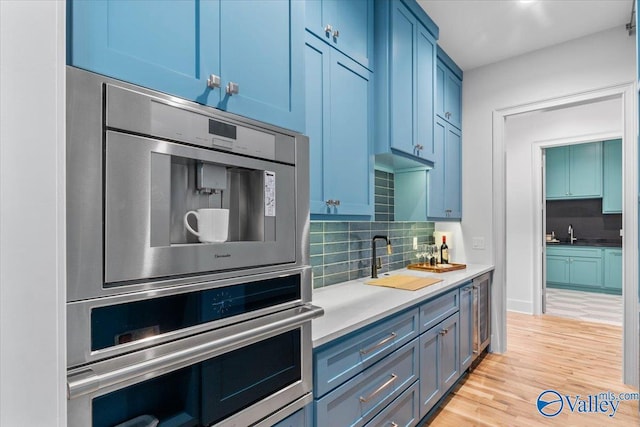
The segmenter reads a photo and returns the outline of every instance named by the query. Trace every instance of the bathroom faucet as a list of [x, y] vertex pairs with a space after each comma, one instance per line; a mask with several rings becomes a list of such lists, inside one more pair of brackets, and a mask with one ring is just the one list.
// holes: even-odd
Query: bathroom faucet
[[568, 231], [570, 243], [572, 246], [577, 239], [578, 241], [578, 239], [574, 237], [573, 230], [574, 232], [572, 224], [569, 224]]
[[387, 236], [376, 235], [372, 238], [371, 247], [372, 254], [371, 261], [371, 278], [378, 278], [377, 272], [378, 268], [376, 261], [376, 239], [384, 239], [387, 244], [387, 254], [390, 255], [392, 254], [392, 250], [390, 242]]

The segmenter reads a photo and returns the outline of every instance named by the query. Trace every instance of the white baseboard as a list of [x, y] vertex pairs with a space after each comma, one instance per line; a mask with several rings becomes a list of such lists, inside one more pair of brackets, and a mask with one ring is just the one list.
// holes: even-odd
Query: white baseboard
[[523, 313], [528, 314], [533, 314], [534, 310], [533, 309], [533, 301], [529, 301], [512, 299], [507, 299], [507, 311], [511, 311]]

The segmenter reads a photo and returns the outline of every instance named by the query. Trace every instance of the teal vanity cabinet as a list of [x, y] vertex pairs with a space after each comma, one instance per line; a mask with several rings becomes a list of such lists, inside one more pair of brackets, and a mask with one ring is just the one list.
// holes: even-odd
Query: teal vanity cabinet
[[545, 150], [546, 164], [546, 200], [561, 199], [574, 199], [599, 198], [603, 196], [602, 177], [602, 142], [597, 142], [550, 148]]
[[586, 247], [556, 246], [547, 246], [546, 253], [546, 268], [547, 274], [546, 281], [548, 287], [614, 294], [621, 294], [622, 288], [622, 249], [618, 248]]
[[435, 85], [436, 42], [438, 35], [438, 27], [414, 1], [387, 0], [375, 2], [375, 62], [376, 82], [375, 147], [376, 161], [380, 164], [395, 169], [410, 166], [429, 165], [433, 164], [433, 136]]
[[372, 72], [311, 34], [307, 34], [305, 47], [306, 129], [310, 144], [310, 214], [329, 215], [373, 215], [374, 200], [373, 189], [374, 171], [373, 167], [371, 122], [372, 106]]
[[602, 212], [607, 214], [614, 213], [622, 213], [622, 142], [620, 139], [603, 141], [603, 191]]
[[603, 250], [604, 264], [604, 270], [603, 287], [607, 290], [611, 290], [618, 294], [622, 294], [622, 278], [623, 274], [622, 265], [622, 249], [607, 248]]
[[326, 42], [366, 68], [373, 70], [373, 24], [374, 8], [372, 0], [351, 0], [347, 1], [329, 0], [305, 0], [306, 26], [307, 30]]
[[156, 2], [107, 0], [97, 1], [72, 0], [69, 4], [68, 61], [70, 65], [228, 111], [254, 119], [304, 132], [303, 40], [304, 34], [304, 3], [296, 0], [251, 0], [239, 1], [219, 0], [205, 1], [189, 0]]

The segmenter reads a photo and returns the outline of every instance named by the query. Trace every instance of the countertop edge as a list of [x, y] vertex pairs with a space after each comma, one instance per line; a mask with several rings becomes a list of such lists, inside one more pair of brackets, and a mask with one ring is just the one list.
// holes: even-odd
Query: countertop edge
[[[407, 274], [428, 277], [441, 277], [443, 282], [418, 291], [406, 291], [381, 287], [359, 288], [368, 278], [354, 280], [320, 289], [314, 291], [314, 296], [312, 303], [325, 309], [325, 315], [312, 321], [312, 342], [314, 349], [387, 317], [400, 312], [446, 292], [481, 275], [494, 270], [494, 265], [469, 265], [466, 270], [462, 270], [446, 273], [437, 274], [433, 273], [423, 273], [405, 269], [395, 270], [389, 273], [390, 275]], [[355, 289], [370, 294], [378, 294], [384, 299], [384, 294], [396, 296], [402, 302], [381, 308], [374, 308], [371, 312], [349, 321], [338, 321], [339, 326], [331, 327], [326, 325], [332, 321], [329, 317], [337, 318], [340, 314], [335, 313], [342, 311], [339, 306], [344, 297]], [[322, 332], [315, 334], [313, 330], [317, 328], [321, 325]], [[326, 300], [335, 302], [336, 307]], [[356, 297], [355, 302], [361, 301]], [[321, 298], [314, 298], [321, 295]]]

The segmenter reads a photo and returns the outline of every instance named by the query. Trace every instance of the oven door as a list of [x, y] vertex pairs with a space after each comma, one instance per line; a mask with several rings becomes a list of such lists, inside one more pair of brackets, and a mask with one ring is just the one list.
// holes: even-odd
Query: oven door
[[68, 371], [68, 420], [70, 426], [113, 427], [136, 419], [147, 420], [151, 426], [157, 420], [163, 425], [198, 426], [221, 425], [247, 426], [256, 424], [265, 419], [284, 418], [311, 400], [311, 319], [322, 314], [322, 309], [307, 305], [148, 349], [125, 355]]

